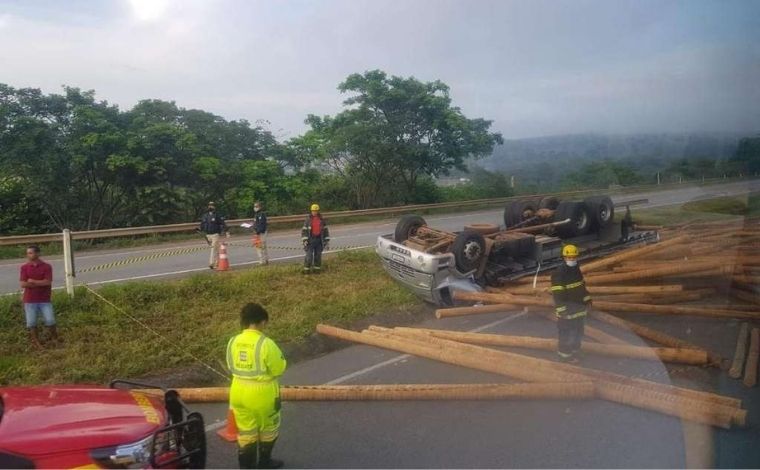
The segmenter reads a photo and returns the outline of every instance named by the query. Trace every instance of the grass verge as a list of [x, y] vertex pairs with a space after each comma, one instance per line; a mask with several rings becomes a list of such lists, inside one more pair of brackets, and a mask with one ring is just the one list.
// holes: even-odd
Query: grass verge
[[[636, 210], [632, 211], [634, 220], [641, 224], [664, 225], [671, 225], [698, 220], [705, 221], [731, 220], [737, 217], [755, 217], [760, 216], [760, 194], [753, 193], [746, 196], [728, 197], [722, 197], [689, 202], [682, 205], [678, 205]], [[619, 211], [621, 217], [623, 212]]]
[[35, 352], [28, 345], [20, 300], [16, 298], [0, 298], [0, 385], [81, 382], [103, 383], [115, 377], [136, 377], [195, 364], [188, 353], [219, 369], [227, 339], [239, 331], [238, 320], [239, 309], [245, 302], [256, 301], [266, 306], [271, 317], [267, 333], [275, 340], [284, 343], [305, 341], [320, 321], [344, 326], [366, 317], [391, 311], [411, 312], [420, 302], [408, 291], [395, 283], [386, 275], [373, 251], [365, 250], [338, 254], [326, 261], [326, 270], [321, 275], [303, 276], [299, 264], [272, 265], [267, 268], [225, 273], [207, 273], [180, 280], [161, 282], [136, 282], [102, 287], [97, 292], [166, 338], [162, 340], [80, 287], [73, 301], [59, 292], [53, 297], [64, 345]]

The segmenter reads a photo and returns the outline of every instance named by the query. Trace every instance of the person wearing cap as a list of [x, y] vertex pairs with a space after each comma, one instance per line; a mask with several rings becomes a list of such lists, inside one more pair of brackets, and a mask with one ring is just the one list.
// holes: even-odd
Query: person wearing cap
[[321, 259], [323, 250], [329, 249], [329, 232], [326, 222], [320, 212], [319, 204], [313, 203], [310, 208], [310, 213], [306, 218], [301, 232], [304, 249], [306, 253], [303, 274], [316, 273], [321, 273]]
[[579, 249], [574, 245], [567, 245], [562, 248], [563, 263], [551, 275], [551, 291], [553, 296], [558, 329], [558, 356], [562, 362], [578, 363], [577, 355], [581, 347], [588, 308], [591, 304], [591, 299], [578, 263]]
[[220, 236], [225, 232], [228, 239], [230, 235], [224, 217], [217, 213], [215, 203], [209, 201], [207, 211], [202, 217], [200, 225], [200, 230], [205, 236], [210, 247], [209, 268], [214, 269], [218, 264], [219, 256]]
[[269, 262], [266, 243], [267, 225], [267, 217], [260, 201], [254, 202], [254, 218], [252, 226], [254, 233], [254, 238], [253, 243], [260, 261], [262, 265], [267, 265]]

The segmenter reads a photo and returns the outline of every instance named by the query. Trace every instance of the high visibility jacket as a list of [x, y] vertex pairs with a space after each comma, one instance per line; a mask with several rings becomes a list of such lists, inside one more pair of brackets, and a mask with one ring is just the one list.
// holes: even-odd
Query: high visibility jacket
[[[326, 221], [321, 215], [313, 216], [311, 214], [306, 217], [301, 233], [303, 240], [309, 240], [317, 238], [321, 238], [322, 242], [326, 242], [330, 240], [329, 232]], [[320, 235], [314, 236], [312, 233], [312, 228], [314, 223], [312, 218], [318, 218], [321, 223]]]
[[578, 318], [587, 315], [587, 304], [591, 301], [591, 297], [588, 292], [581, 272], [579, 266], [570, 267], [563, 263], [552, 275], [551, 290], [554, 299], [556, 315], [560, 318], [569, 319]]
[[269, 382], [281, 376], [285, 371], [287, 363], [282, 352], [275, 342], [267, 337], [259, 330], [247, 329], [230, 339], [227, 348], [227, 365], [235, 379], [251, 380], [262, 382]]

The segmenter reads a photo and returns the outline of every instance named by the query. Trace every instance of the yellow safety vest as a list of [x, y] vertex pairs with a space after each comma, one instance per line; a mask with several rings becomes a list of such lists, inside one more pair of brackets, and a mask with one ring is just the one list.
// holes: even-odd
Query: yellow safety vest
[[235, 378], [265, 382], [273, 380], [282, 375], [288, 365], [283, 354], [275, 342], [268, 338], [259, 330], [247, 329], [230, 339], [227, 348], [227, 366]]

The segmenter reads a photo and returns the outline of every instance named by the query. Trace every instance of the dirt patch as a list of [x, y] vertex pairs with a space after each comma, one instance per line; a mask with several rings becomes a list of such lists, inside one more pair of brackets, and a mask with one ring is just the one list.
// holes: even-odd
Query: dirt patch
[[[135, 380], [167, 387], [194, 387], [227, 385], [227, 382], [201, 364], [194, 364], [186, 367], [158, 372], [142, 376]], [[302, 341], [286, 342], [279, 344], [288, 360], [289, 364], [293, 364], [318, 357], [352, 345], [346, 342], [314, 333]], [[350, 324], [348, 328], [357, 331], [366, 328], [371, 325], [390, 326], [405, 326], [418, 324], [432, 317], [434, 313], [434, 306], [422, 303], [414, 306], [367, 317]], [[215, 364], [209, 364], [216, 369], [227, 372], [222, 356]]]

